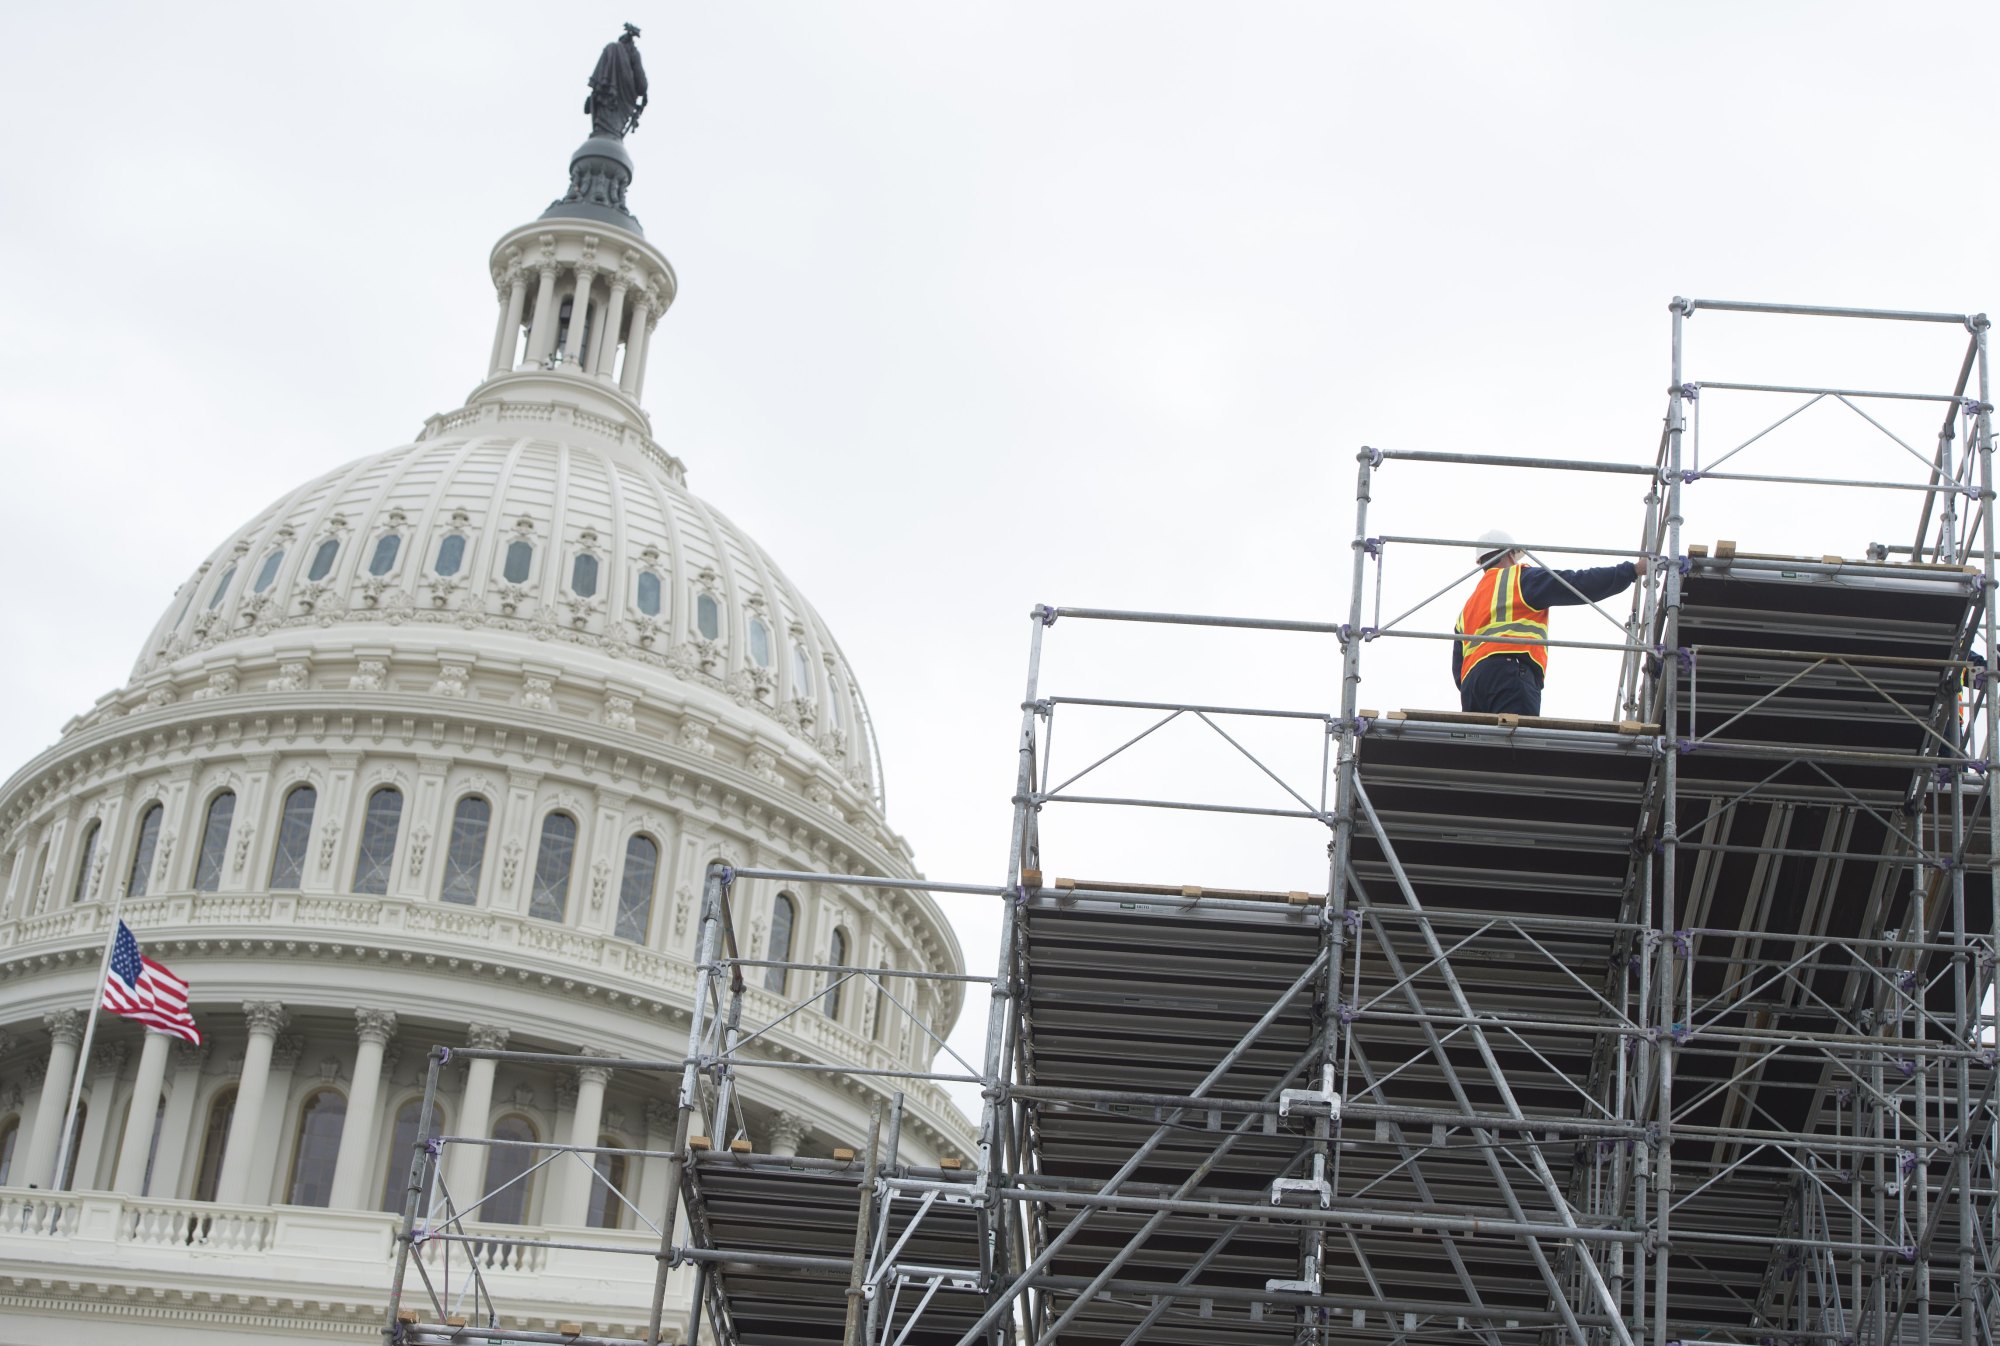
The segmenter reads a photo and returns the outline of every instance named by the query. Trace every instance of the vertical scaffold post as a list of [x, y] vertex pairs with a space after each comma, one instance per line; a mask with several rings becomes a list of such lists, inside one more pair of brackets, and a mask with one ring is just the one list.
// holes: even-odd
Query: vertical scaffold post
[[396, 1258], [384, 1332], [386, 1341], [393, 1346], [402, 1335], [398, 1320], [408, 1263], [413, 1245], [418, 1214], [424, 1195], [429, 1189], [438, 1158], [431, 1144], [436, 1121], [436, 1096], [441, 1067], [449, 1056], [448, 1050], [440, 1045], [430, 1053], [416, 1136], [413, 1142], [401, 1229], [397, 1241]]
[[[1654, 1189], [1655, 1221], [1653, 1320], [1653, 1346], [1666, 1346], [1669, 1309], [1673, 1183], [1673, 1079], [1677, 977], [1674, 971], [1676, 894], [1678, 747], [1665, 753], [1661, 773], [1658, 972], [1654, 986], [1657, 1004], [1657, 1158]], [[1682, 600], [1678, 559], [1682, 551], [1682, 440], [1685, 423], [1683, 348], [1684, 324], [1693, 311], [1692, 303], [1677, 296], [1672, 304], [1671, 375], [1665, 479], [1665, 551], [1669, 564], [1661, 598], [1662, 733], [1672, 740], [1679, 735], [1678, 618]], [[1685, 960], [1691, 965], [1694, 950], [1690, 944]]]
[[[1996, 761], [2000, 761], [2000, 724], [1994, 715], [1996, 615], [1996, 562], [1988, 339], [1989, 321], [1984, 313], [1968, 318], [1975, 344], [1978, 386], [1975, 451], [1978, 471], [1982, 618], [1987, 673], [1982, 757], [1985, 767], [1987, 842], [1983, 868], [1995, 923], [1987, 924], [1988, 931], [2000, 936], [2000, 884], [1995, 884], [1995, 865], [2000, 862], [2000, 814], [1992, 805]], [[1971, 1091], [1970, 1064], [1963, 1053], [1984, 1039], [1979, 1020], [1986, 998], [1964, 911], [1964, 863], [1955, 868], [1960, 904], [1957, 914], [1961, 976], [1972, 984], [1961, 994], [1958, 1073], [1961, 1180], [1959, 1186], [1959, 1313], [1963, 1346], [1977, 1346], [1981, 1307], [1975, 1272], [1973, 1153], [1971, 1147], [1974, 1108]]]
[[720, 937], [723, 904], [731, 870], [719, 864], [710, 866], [705, 879], [698, 942], [697, 970], [682, 1079], [677, 1101], [677, 1116], [660, 1225], [660, 1240], [646, 1341], [649, 1346], [660, 1341], [666, 1287], [674, 1258], [674, 1231], [688, 1153], [690, 1120], [698, 1098], [701, 1044], [709, 998], [713, 992]]
[[842, 1346], [863, 1346], [863, 1300], [874, 1213], [874, 1204], [878, 1165], [878, 1153], [881, 1137], [882, 1110], [879, 1102], [871, 1109], [871, 1121], [862, 1182], [858, 1194], [856, 1222], [849, 1281], [846, 1293], [846, 1312]]

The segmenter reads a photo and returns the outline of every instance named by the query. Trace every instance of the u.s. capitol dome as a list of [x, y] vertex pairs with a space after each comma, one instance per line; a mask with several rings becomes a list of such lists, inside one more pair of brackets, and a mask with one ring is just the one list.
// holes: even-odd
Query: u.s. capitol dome
[[[682, 464], [659, 447], [642, 404], [650, 334], [675, 297], [675, 272], [624, 207], [631, 166], [616, 142], [593, 138], [577, 153], [566, 198], [500, 240], [489, 259], [498, 310], [484, 377], [461, 409], [429, 419], [414, 442], [355, 460], [291, 491], [220, 539], [145, 636], [129, 682], [99, 699], [0, 790], [0, 1341], [161, 1342], [229, 1330], [278, 1341], [376, 1334], [427, 1050], [434, 1042], [659, 1059], [685, 1047], [701, 876], [711, 862], [825, 873], [914, 874], [909, 847], [889, 828], [866, 700], [831, 631], [764, 549], [686, 487]], [[480, 1213], [489, 1223], [533, 1227], [540, 1253], [493, 1253], [485, 1270], [550, 1321], [581, 1317], [609, 1336], [644, 1322], [652, 1262], [564, 1253], [562, 1228], [656, 1240], [587, 1176], [552, 1168], [520, 1180]], [[947, 921], [922, 893], [745, 881], [734, 895], [744, 957], [958, 972], [961, 958]], [[451, 1133], [664, 1151], [672, 1115], [640, 1078], [510, 1065], [447, 1069], [439, 1101]], [[786, 1016], [825, 988], [824, 974], [754, 972], [748, 997], [769, 1057], [922, 1071], [961, 1009], [957, 982], [917, 983], [906, 1014], [858, 982]], [[712, 1124], [761, 1152], [820, 1154], [861, 1139], [886, 1086], [873, 1077], [749, 1071], [734, 1116]], [[205, 1045], [191, 1048], [106, 1015], [85, 1058], [79, 1048], [115, 901], [147, 953], [187, 978]], [[971, 1128], [935, 1085], [907, 1080], [902, 1144], [920, 1164], [969, 1150]], [[515, 1176], [500, 1150], [460, 1150], [445, 1169], [460, 1194]], [[71, 1173], [54, 1174], [67, 1101], [82, 1079]], [[619, 1176], [657, 1210], [665, 1158]]]

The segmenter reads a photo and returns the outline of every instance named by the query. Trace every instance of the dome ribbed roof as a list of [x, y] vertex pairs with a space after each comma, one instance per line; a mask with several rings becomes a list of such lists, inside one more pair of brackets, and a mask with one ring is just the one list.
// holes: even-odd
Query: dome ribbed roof
[[242, 646], [294, 645], [336, 635], [398, 646], [447, 644], [470, 632], [517, 647], [519, 656], [621, 678], [668, 702], [701, 691], [761, 711], [879, 796], [879, 774], [862, 696], [828, 627], [760, 545], [680, 483], [677, 464], [652, 451], [549, 425], [522, 435], [490, 419], [350, 463], [283, 496], [224, 541], [178, 591], [133, 670], [138, 679], [169, 665]]

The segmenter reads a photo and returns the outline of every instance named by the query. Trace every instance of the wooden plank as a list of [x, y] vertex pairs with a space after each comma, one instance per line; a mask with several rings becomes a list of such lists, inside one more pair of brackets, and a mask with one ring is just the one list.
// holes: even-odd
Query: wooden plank
[[1440, 710], [1411, 710], [1394, 713], [1394, 717], [1410, 722], [1479, 725], [1508, 728], [1522, 727], [1556, 729], [1570, 731], [1636, 734], [1657, 734], [1660, 728], [1654, 724], [1632, 721], [1601, 721], [1568, 719], [1555, 717]]

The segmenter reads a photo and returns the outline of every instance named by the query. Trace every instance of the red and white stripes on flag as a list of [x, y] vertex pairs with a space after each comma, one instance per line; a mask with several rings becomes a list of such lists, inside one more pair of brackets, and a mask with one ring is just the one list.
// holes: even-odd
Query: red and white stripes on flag
[[155, 961], [142, 956], [138, 943], [126, 925], [120, 920], [101, 998], [102, 1008], [167, 1034], [198, 1045], [203, 1039], [189, 1009], [188, 983]]

